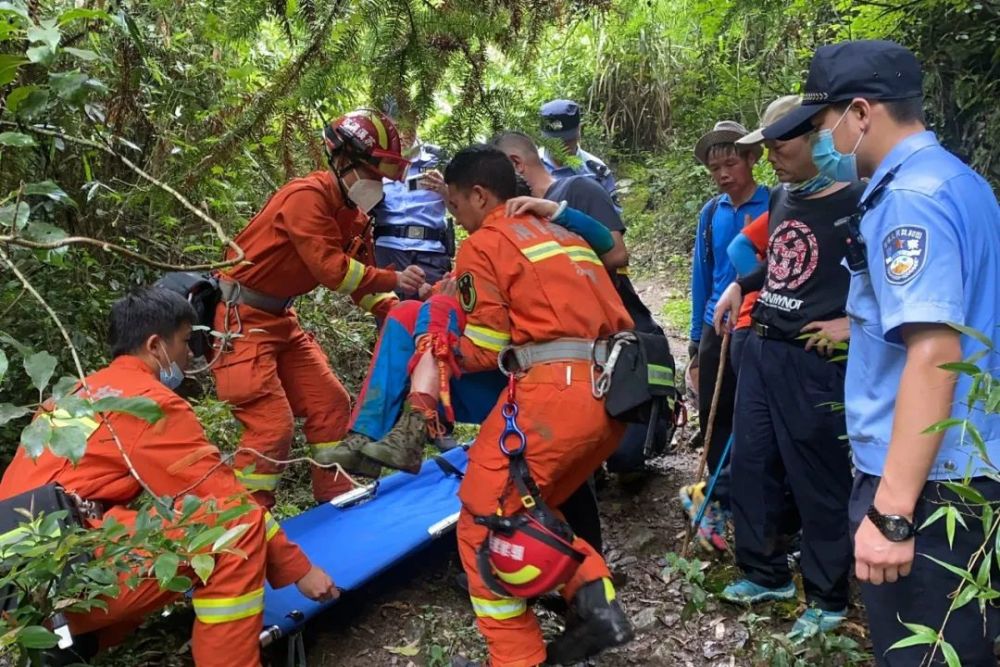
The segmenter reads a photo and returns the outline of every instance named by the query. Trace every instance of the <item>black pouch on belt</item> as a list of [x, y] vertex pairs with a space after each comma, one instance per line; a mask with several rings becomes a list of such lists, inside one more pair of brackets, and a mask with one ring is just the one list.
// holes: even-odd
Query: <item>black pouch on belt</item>
[[[57, 484], [48, 484], [0, 502], [0, 553], [23, 539], [26, 533], [22, 533], [24, 524], [30, 522], [23, 512], [27, 510], [33, 518], [42, 514], [49, 516], [57, 512], [67, 512], [57, 522], [56, 529], [60, 531], [71, 525], [83, 525], [77, 504], [74, 499]], [[4, 612], [11, 611], [19, 605], [19, 590], [11, 584], [0, 589], [0, 609]], [[5, 570], [0, 560], [0, 574]]]
[[614, 356], [615, 347], [619, 349], [611, 370], [610, 384], [605, 393], [605, 408], [609, 415], [621, 421], [633, 423], [648, 423], [655, 403], [660, 402], [659, 414], [664, 415], [672, 414], [677, 399], [674, 378], [675, 366], [667, 338], [663, 334], [628, 331], [616, 334], [609, 339], [609, 362]]

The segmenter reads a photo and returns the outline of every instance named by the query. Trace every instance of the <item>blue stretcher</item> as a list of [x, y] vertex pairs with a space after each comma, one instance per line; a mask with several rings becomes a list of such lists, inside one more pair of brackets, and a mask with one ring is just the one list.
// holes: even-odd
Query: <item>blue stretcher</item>
[[[297, 543], [314, 563], [328, 572], [341, 590], [357, 589], [413, 552], [454, 528], [460, 507], [457, 491], [467, 463], [466, 449], [459, 447], [424, 462], [419, 474], [396, 473], [380, 480], [372, 493], [351, 493], [369, 497], [358, 504], [350, 504], [350, 493], [282, 522], [282, 526], [291, 540]], [[337, 602], [317, 603], [302, 596], [294, 584], [277, 590], [265, 587], [264, 629], [261, 635], [261, 644], [265, 646], [282, 637], [288, 637], [299, 632], [306, 621]]]

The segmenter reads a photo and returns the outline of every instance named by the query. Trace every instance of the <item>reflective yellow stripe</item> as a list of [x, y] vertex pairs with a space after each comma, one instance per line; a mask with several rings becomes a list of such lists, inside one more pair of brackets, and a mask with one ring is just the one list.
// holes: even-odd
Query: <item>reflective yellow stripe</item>
[[570, 246], [566, 248], [567, 253], [572, 260], [579, 262], [587, 262], [603, 266], [602, 262], [591, 248], [580, 246]]
[[43, 413], [38, 418], [48, 421], [53, 428], [62, 428], [74, 426], [82, 428], [85, 432], [88, 439], [99, 427], [99, 422], [88, 416], [73, 417], [64, 409], [60, 408], [51, 413]]
[[532, 262], [538, 262], [551, 257], [565, 253], [565, 249], [558, 243], [554, 241], [548, 241], [523, 249], [522, 252], [527, 259]]
[[241, 470], [236, 470], [235, 473], [239, 481], [248, 489], [254, 491], [260, 490], [269, 491], [273, 491], [276, 489], [280, 479], [280, 473], [269, 474], [263, 473], [247, 473]]
[[674, 387], [674, 372], [668, 367], [659, 365], [649, 364], [647, 375], [649, 384], [670, 387]]
[[395, 292], [386, 292], [384, 293], [370, 294], [361, 298], [359, 302], [360, 307], [367, 312], [372, 312], [377, 305], [382, 302], [389, 299], [396, 298]]
[[208, 624], [216, 624], [243, 619], [262, 613], [264, 606], [264, 590], [261, 588], [242, 596], [230, 598], [214, 598], [210, 599], [194, 598], [193, 603], [197, 619], [202, 622]]
[[387, 129], [376, 113], [370, 113], [365, 116], [372, 124], [375, 128], [378, 134], [379, 148], [384, 150], [389, 148], [389, 143]]
[[467, 324], [463, 334], [477, 346], [491, 351], [500, 352], [510, 341], [510, 335], [499, 331], [475, 325]]
[[334, 441], [314, 443], [309, 443], [310, 450], [314, 453], [340, 445], [341, 441]]
[[280, 526], [278, 523], [269, 512], [265, 512], [266, 541], [270, 541], [280, 530]]
[[539, 576], [542, 570], [532, 565], [526, 565], [516, 572], [508, 573], [502, 572], [498, 570], [494, 570], [495, 575], [504, 582], [516, 585], [525, 584], [532, 581]]
[[615, 600], [616, 596], [616, 592], [614, 588], [613, 584], [609, 578], [603, 578], [602, 580], [604, 587], [604, 589], [606, 600], [609, 603]]
[[491, 618], [497, 620], [505, 620], [517, 617], [526, 613], [527, 609], [526, 603], [524, 599], [514, 598], [503, 598], [496, 600], [492, 600], [470, 596], [472, 604], [475, 614], [479, 617]]
[[627, 266], [625, 267], [621, 267], [615, 270], [618, 275], [626, 276], [630, 276], [630, 272], [628, 267]]
[[336, 291], [343, 294], [351, 294], [357, 289], [364, 276], [365, 266], [364, 264], [352, 258], [348, 258], [348, 269], [343, 280], [337, 288]]

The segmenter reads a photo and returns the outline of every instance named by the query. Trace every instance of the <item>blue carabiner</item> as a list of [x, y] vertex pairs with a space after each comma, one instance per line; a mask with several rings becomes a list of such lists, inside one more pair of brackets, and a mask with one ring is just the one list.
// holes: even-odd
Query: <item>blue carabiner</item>
[[[505, 402], [501, 409], [501, 413], [506, 422], [505, 428], [499, 439], [499, 445], [502, 452], [509, 457], [517, 456], [522, 454], [526, 447], [526, 436], [516, 423], [516, 419], [518, 412], [518, 408], [515, 402]], [[519, 445], [516, 449], [512, 450], [507, 447], [506, 442], [509, 437], [516, 437], [519, 441]]]

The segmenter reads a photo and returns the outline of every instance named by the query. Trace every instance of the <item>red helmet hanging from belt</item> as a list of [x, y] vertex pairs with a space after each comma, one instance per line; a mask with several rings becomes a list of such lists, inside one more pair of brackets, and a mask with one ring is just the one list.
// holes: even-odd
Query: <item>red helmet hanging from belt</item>
[[324, 130], [324, 140], [328, 159], [332, 162], [338, 155], [345, 155], [354, 160], [360, 161], [383, 177], [402, 182], [409, 162], [402, 156], [402, 147], [398, 132], [392, 121], [384, 114], [378, 111], [367, 109], [359, 109], [344, 115], [331, 122]]
[[491, 526], [491, 530], [479, 553], [479, 568], [484, 581], [499, 594], [522, 598], [537, 597], [554, 590], [568, 582], [584, 559], [584, 555], [572, 547], [568, 541], [545, 526], [529, 510], [507, 518], [491, 517], [476, 521]]

